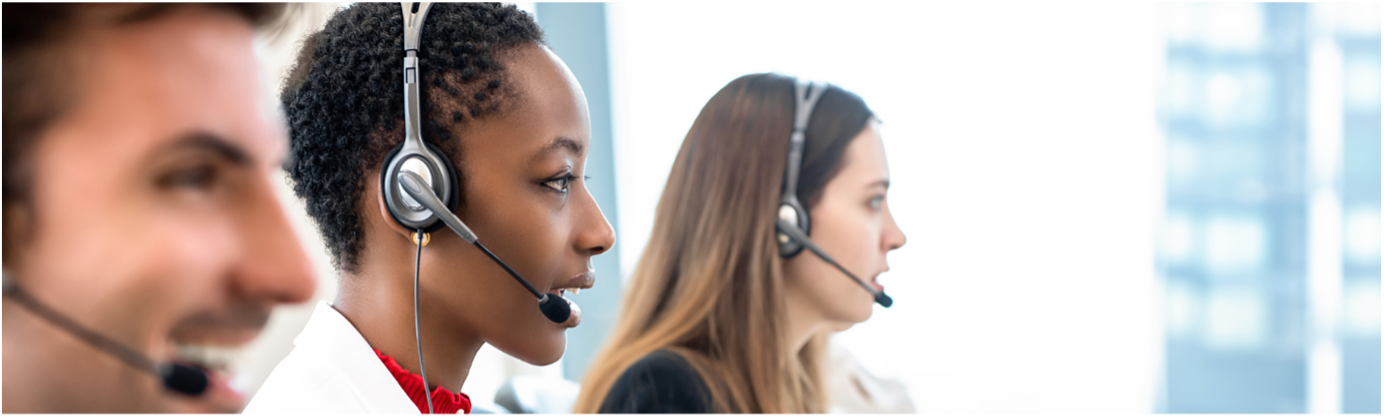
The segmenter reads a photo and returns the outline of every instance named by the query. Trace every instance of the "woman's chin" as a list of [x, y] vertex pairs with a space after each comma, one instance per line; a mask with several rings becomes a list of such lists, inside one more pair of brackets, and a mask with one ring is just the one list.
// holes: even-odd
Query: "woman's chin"
[[556, 362], [565, 354], [566, 342], [566, 336], [564, 330], [556, 330], [542, 329], [536, 331], [519, 341], [513, 341], [512, 344], [500, 341], [490, 341], [491, 344], [501, 351], [517, 359], [536, 366], [546, 366]]
[[857, 324], [867, 321], [873, 315], [873, 301], [869, 304], [862, 304], [858, 306], [851, 306], [847, 308], [836, 317], [836, 321], [848, 324]]

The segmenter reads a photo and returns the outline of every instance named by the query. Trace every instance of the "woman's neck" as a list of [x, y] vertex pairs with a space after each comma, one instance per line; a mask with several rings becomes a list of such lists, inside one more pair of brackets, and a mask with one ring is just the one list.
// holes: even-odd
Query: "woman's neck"
[[801, 298], [787, 297], [786, 301], [787, 319], [787, 331], [789, 339], [789, 356], [796, 356], [824, 323], [817, 310], [805, 305]]
[[[351, 322], [372, 347], [393, 358], [408, 371], [421, 375], [414, 329], [413, 263], [370, 262], [362, 259], [357, 272], [341, 274], [341, 290], [333, 306]], [[418, 318], [429, 387], [441, 387], [453, 392], [459, 392], [467, 376], [475, 355], [484, 343], [474, 332], [448, 320], [443, 302], [420, 290]], [[377, 258], [383, 260], [412, 260], [413, 253]]]

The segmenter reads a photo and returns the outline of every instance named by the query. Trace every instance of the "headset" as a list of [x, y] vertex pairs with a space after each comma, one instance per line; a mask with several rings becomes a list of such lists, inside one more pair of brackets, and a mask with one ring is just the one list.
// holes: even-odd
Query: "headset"
[[[418, 270], [425, 233], [433, 232], [446, 225], [468, 242], [474, 245], [500, 266], [538, 299], [540, 311], [554, 323], [565, 323], [571, 315], [569, 301], [556, 294], [543, 294], [484, 246], [464, 223], [452, 213], [459, 198], [456, 173], [442, 151], [421, 139], [421, 114], [417, 52], [423, 23], [431, 2], [404, 2], [403, 7], [405, 42], [404, 74], [406, 135], [404, 141], [385, 156], [381, 172], [381, 187], [388, 213], [396, 223], [416, 231], [414, 240], [418, 248], [415, 259], [414, 302], [415, 333], [420, 367], [430, 414], [432, 406], [422, 354], [418, 320]], [[160, 379], [165, 389], [179, 394], [196, 397], [204, 394], [210, 382], [206, 372], [197, 367], [173, 362], [159, 363], [138, 351], [82, 325], [42, 303], [18, 287], [6, 272], [3, 282], [3, 295], [93, 347], [108, 353], [130, 366]]]
[[74, 320], [56, 311], [24, 291], [13, 281], [6, 270], [3, 279], [3, 296], [9, 298], [46, 321], [62, 329], [87, 344], [99, 350], [104, 351], [131, 367], [158, 378], [166, 390], [186, 396], [197, 397], [203, 395], [209, 385], [209, 379], [206, 372], [195, 366], [172, 362], [158, 363], [139, 351], [125, 345], [114, 339], [81, 325]]
[[389, 152], [383, 160], [381, 172], [381, 187], [385, 205], [390, 217], [400, 225], [415, 231], [413, 238], [416, 248], [414, 286], [414, 308], [415, 330], [419, 364], [430, 414], [433, 410], [421, 348], [421, 338], [418, 320], [418, 271], [422, 248], [426, 241], [425, 234], [447, 226], [468, 243], [475, 246], [502, 268], [537, 299], [540, 310], [550, 321], [561, 324], [571, 317], [571, 306], [565, 298], [553, 293], [541, 293], [519, 274], [482, 244], [470, 228], [452, 213], [459, 199], [458, 182], [454, 167], [441, 150], [423, 140], [421, 136], [421, 96], [419, 92], [420, 71], [417, 53], [420, 43], [422, 27], [431, 3], [427, 2], [401, 2], [404, 24], [404, 56], [405, 140]]
[[817, 102], [827, 89], [826, 85], [800, 79], [795, 82], [795, 115], [781, 197], [776, 220], [777, 242], [780, 256], [785, 260], [793, 258], [806, 248], [853, 280], [872, 295], [876, 303], [887, 308], [892, 305], [892, 299], [883, 292], [866, 284], [839, 264], [824, 251], [814, 244], [809, 237], [811, 225], [809, 213], [797, 198], [798, 186], [798, 178], [801, 167], [805, 145], [805, 135], [812, 112]]

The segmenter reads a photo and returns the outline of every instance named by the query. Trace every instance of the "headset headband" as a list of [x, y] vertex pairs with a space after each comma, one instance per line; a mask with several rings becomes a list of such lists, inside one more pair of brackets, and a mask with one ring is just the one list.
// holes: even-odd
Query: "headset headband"
[[406, 131], [406, 141], [421, 141], [419, 134], [421, 130], [420, 115], [421, 111], [419, 101], [418, 80], [419, 74], [417, 53], [419, 46], [423, 24], [430, 6], [430, 2], [420, 2], [404, 8], [404, 46], [406, 56], [404, 60], [405, 90], [406, 101], [405, 105]]
[[398, 174], [405, 171], [413, 172], [421, 177], [426, 185], [448, 205], [453, 205], [456, 199], [455, 174], [450, 164], [440, 150], [434, 149], [422, 139], [421, 121], [422, 117], [420, 88], [421, 74], [418, 52], [421, 41], [421, 31], [430, 6], [430, 2], [402, 3], [405, 56], [403, 60], [403, 67], [405, 112], [404, 116], [405, 134], [404, 141], [386, 157], [381, 173], [382, 179], [381, 186], [385, 195], [385, 203], [391, 217], [399, 224], [410, 229], [423, 229], [428, 232], [438, 229], [442, 226], [435, 215], [415, 199], [400, 189]]
[[781, 199], [776, 226], [779, 254], [785, 259], [792, 258], [806, 248], [853, 280], [873, 296], [877, 303], [887, 308], [892, 305], [892, 299], [881, 291], [875, 289], [861, 280], [834, 260], [824, 251], [813, 243], [809, 236], [811, 221], [806, 207], [799, 202], [796, 195], [798, 191], [798, 177], [802, 162], [805, 145], [805, 134], [815, 105], [827, 89], [827, 85], [799, 79], [795, 84], [795, 117]]
[[805, 134], [811, 115], [816, 103], [825, 91], [825, 86], [820, 86], [815, 82], [799, 79], [795, 85], [795, 115], [792, 135], [790, 141], [790, 146], [784, 183], [782, 200], [796, 202], [797, 186], [805, 145]]

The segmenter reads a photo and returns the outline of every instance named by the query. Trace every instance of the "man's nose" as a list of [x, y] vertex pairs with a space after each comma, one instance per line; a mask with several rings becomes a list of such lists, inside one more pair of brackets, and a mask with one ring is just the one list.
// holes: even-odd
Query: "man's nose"
[[242, 297], [270, 304], [304, 302], [314, 294], [316, 283], [312, 267], [284, 211], [284, 207], [274, 193], [268, 175], [247, 199], [243, 208], [246, 212], [241, 225], [242, 241], [245, 246], [243, 256], [234, 272], [235, 286]]

